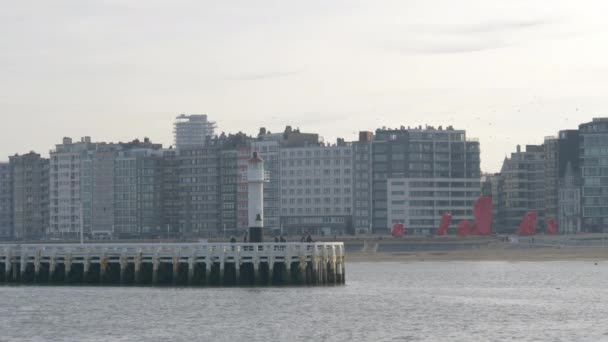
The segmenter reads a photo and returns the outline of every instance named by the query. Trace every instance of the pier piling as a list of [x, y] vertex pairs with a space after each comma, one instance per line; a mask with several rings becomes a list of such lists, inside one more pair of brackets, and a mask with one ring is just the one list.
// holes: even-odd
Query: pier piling
[[0, 245], [0, 282], [9, 283], [89, 284], [124, 285], [226, 286], [311, 285], [337, 285], [345, 283], [344, 249], [343, 243], [254, 243], [208, 244], [189, 243], [185, 244], [46, 244]]

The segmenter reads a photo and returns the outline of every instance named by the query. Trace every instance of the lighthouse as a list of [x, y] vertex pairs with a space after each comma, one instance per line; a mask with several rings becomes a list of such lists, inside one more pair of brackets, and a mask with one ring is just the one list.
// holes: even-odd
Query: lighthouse
[[264, 211], [264, 199], [263, 190], [265, 178], [264, 161], [259, 156], [257, 152], [253, 152], [253, 156], [248, 162], [247, 174], [248, 190], [248, 214], [249, 236], [249, 242], [255, 243], [259, 243], [263, 242]]

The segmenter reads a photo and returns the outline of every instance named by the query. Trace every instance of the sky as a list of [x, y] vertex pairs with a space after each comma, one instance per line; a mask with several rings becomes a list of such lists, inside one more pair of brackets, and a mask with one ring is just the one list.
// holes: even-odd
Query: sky
[[45, 1], [18, 0], [4, 3], [0, 18], [0, 161], [14, 154], [34, 150], [45, 155], [66, 135], [77, 139], [88, 135], [99, 141], [125, 141], [146, 137], [169, 146], [172, 142], [172, 123], [179, 113], [205, 113], [219, 125], [219, 132], [244, 132], [255, 135], [262, 126], [276, 133], [289, 124], [307, 132], [319, 132], [328, 142], [340, 137], [356, 141], [358, 131], [421, 125], [448, 126], [467, 130], [467, 137], [480, 139], [483, 172], [498, 172], [505, 156], [514, 151], [517, 144], [537, 144], [562, 129], [572, 129], [594, 117], [608, 116], [608, 1], [536, 0], [419, 0], [251, 1], [67, 0]]

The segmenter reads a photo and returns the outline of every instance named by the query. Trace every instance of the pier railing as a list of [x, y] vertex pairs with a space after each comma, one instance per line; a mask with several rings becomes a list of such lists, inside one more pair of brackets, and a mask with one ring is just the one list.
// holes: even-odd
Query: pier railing
[[0, 245], [0, 281], [22, 283], [43, 283], [138, 284], [212, 285], [230, 285], [299, 284], [303, 285], [340, 284], [345, 283], [345, 256], [343, 242], [302, 243], [272, 243], [157, 243], [109, 244], [12, 244]]

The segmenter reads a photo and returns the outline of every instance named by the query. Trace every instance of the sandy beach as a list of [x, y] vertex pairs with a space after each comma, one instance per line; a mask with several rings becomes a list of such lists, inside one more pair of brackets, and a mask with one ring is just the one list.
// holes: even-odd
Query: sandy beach
[[412, 262], [435, 261], [571, 261], [573, 260], [604, 261], [608, 260], [608, 248], [596, 247], [550, 247], [542, 246], [512, 245], [501, 243], [488, 243], [488, 244], [469, 249], [434, 251], [390, 252], [361, 252], [359, 251], [347, 253], [347, 262]]

